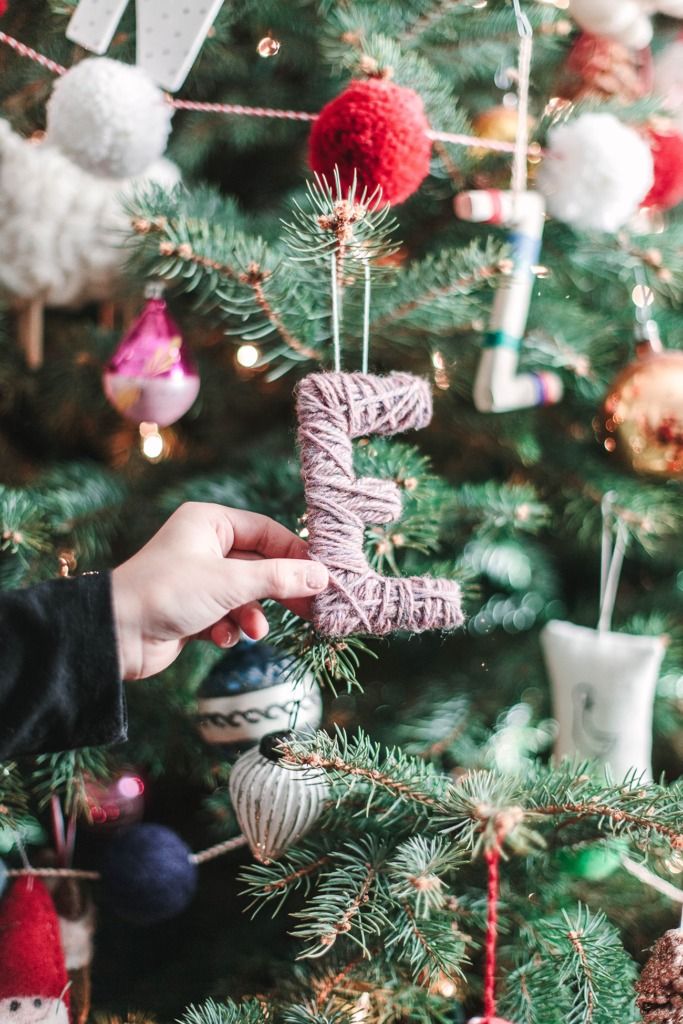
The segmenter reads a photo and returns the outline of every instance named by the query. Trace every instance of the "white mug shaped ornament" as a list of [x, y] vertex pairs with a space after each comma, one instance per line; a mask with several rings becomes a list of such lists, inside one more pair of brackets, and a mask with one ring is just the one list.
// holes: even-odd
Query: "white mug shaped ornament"
[[539, 637], [551, 683], [554, 715], [559, 727], [555, 748], [555, 757], [591, 758], [606, 766], [615, 781], [620, 782], [632, 771], [648, 782], [652, 779], [651, 759], [653, 702], [659, 671], [665, 650], [665, 638], [595, 630], [568, 622], [554, 620], [546, 624]]
[[[174, 92], [182, 86], [222, 5], [223, 0], [179, 0], [175, 5], [166, 0], [136, 0], [137, 38], [136, 64], [147, 72], [154, 82], [162, 88]], [[67, 38], [92, 52], [100, 55], [105, 53], [128, 4], [128, 0], [80, 0], [67, 29]]]

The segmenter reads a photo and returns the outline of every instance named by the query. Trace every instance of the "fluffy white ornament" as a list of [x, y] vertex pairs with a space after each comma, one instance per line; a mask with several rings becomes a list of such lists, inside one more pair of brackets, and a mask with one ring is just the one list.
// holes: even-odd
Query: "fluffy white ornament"
[[641, 49], [649, 45], [652, 39], [653, 31], [650, 15], [660, 13], [676, 18], [683, 18], [683, 0], [569, 0], [569, 12], [577, 23], [584, 31], [614, 39], [626, 46]]
[[651, 187], [654, 179], [653, 160], [649, 145], [635, 131], [608, 113], [586, 113], [567, 123], [556, 126], [549, 132], [547, 152], [537, 180], [539, 190], [546, 196], [548, 212], [557, 219], [579, 229], [614, 232], [624, 225], [635, 212]]
[[80, 167], [94, 174], [112, 178], [126, 178], [143, 172], [165, 152], [173, 110], [162, 93], [142, 69], [107, 58], [89, 58], [78, 63], [56, 81], [47, 106], [47, 141], [57, 147]]
[[6, 121], [0, 119], [0, 249], [7, 257], [0, 262], [0, 290], [12, 299], [39, 300], [50, 306], [71, 306], [112, 298], [126, 255], [120, 243], [130, 226], [120, 201], [135, 188], [153, 181], [170, 188], [179, 181], [179, 170], [168, 160], [157, 161], [144, 176], [122, 182], [93, 177], [78, 168], [55, 148], [29, 141], [14, 133]]

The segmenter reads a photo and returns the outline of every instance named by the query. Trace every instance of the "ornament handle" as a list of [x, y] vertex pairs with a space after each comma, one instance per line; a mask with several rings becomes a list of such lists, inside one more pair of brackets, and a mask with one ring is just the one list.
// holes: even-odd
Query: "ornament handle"
[[634, 333], [636, 344], [636, 351], [639, 358], [643, 358], [647, 355], [661, 352], [663, 347], [657, 322], [650, 314], [649, 308], [651, 304], [648, 300], [651, 292], [643, 267], [639, 263], [634, 266], [634, 275], [639, 293], [640, 301], [634, 300], [635, 308], [635, 324]]
[[[627, 527], [623, 519], [616, 514], [615, 509], [617, 495], [615, 491], [609, 491], [604, 496], [601, 503], [602, 530], [600, 591], [600, 609], [597, 630], [601, 632], [608, 632], [611, 628], [612, 618], [628, 537]], [[616, 523], [616, 537], [613, 538]]]

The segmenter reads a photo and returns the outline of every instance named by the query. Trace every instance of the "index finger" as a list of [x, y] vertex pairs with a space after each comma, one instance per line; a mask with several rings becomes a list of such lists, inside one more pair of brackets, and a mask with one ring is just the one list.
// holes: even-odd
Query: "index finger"
[[266, 558], [294, 558], [299, 559], [308, 557], [308, 547], [305, 541], [276, 521], [262, 514], [236, 509], [225, 509], [234, 530], [233, 551], [253, 552]]

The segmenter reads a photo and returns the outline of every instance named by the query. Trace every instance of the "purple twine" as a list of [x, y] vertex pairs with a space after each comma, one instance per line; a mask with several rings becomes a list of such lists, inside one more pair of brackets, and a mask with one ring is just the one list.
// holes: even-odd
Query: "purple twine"
[[365, 525], [391, 523], [401, 516], [402, 502], [399, 487], [391, 480], [355, 477], [351, 440], [371, 433], [387, 436], [427, 426], [432, 416], [431, 390], [426, 382], [408, 373], [394, 373], [384, 377], [358, 373], [325, 373], [308, 375], [297, 387], [297, 414], [311, 556], [327, 565], [331, 585], [313, 601], [313, 623], [320, 633], [330, 636], [344, 636], [359, 632], [381, 636], [399, 630], [418, 632], [435, 629], [453, 630], [463, 622], [460, 588], [453, 580], [424, 577], [401, 578], [381, 576], [370, 567], [363, 550]]

